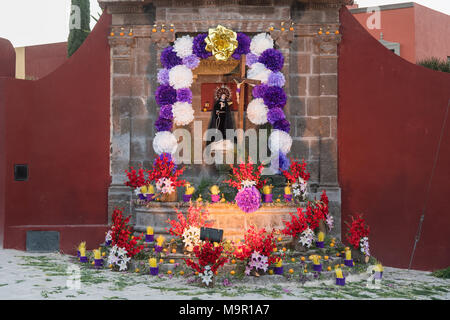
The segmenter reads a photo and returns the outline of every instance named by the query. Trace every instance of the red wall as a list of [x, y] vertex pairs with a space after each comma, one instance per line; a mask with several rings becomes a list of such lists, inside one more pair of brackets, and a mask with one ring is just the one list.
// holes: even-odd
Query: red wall
[[0, 38], [0, 77], [10, 77], [14, 78], [15, 76], [15, 70], [16, 56], [14, 48], [8, 39]]
[[67, 43], [63, 42], [64, 43], [56, 43], [41, 45], [31, 46], [25, 47], [25, 73], [27, 77], [33, 80], [42, 78], [55, 70], [63, 64], [67, 59]]
[[[338, 126], [339, 156], [339, 178], [342, 191], [342, 221], [349, 221], [352, 214], [364, 213], [371, 228], [370, 243], [373, 255], [389, 266], [402, 267], [408, 266], [420, 217], [424, 204], [426, 187], [430, 176], [445, 112], [450, 99], [450, 74], [432, 71], [409, 63], [386, 49], [355, 20], [345, 7], [341, 12], [341, 31], [343, 38], [339, 48], [339, 103]], [[448, 121], [434, 178], [421, 236], [415, 255], [413, 268], [427, 270], [450, 266], [450, 200], [449, 195], [450, 167], [450, 118]]]
[[[4, 222], [0, 222], [5, 231], [4, 238], [4, 247], [25, 250], [26, 230], [55, 230], [61, 232], [61, 250], [70, 253], [81, 240], [86, 240], [89, 247], [95, 247], [103, 240], [107, 222], [107, 191], [110, 180], [109, 169], [109, 146], [110, 70], [108, 36], [111, 17], [105, 14], [82, 46], [70, 59], [54, 72], [41, 80], [33, 81], [0, 78], [0, 114], [4, 115], [5, 123], [3, 140], [0, 144], [6, 155], [1, 171], [5, 176], [3, 194], [4, 198], [0, 208], [4, 207]], [[24, 182], [13, 181], [13, 164], [29, 164], [29, 180]]]

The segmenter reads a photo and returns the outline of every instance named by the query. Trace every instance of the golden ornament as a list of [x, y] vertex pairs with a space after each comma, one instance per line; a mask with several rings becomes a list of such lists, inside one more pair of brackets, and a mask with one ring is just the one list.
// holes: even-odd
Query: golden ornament
[[212, 52], [212, 54], [217, 60], [226, 61], [234, 52], [238, 46], [237, 36], [236, 32], [219, 25], [214, 29], [209, 29], [208, 37], [205, 38], [206, 45], [205, 49], [210, 52]]

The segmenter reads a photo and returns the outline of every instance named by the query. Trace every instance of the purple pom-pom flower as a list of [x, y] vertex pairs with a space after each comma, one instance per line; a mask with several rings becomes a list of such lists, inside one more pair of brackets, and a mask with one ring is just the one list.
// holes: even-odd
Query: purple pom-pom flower
[[285, 79], [284, 75], [280, 72], [273, 72], [269, 75], [268, 80], [268, 82], [267, 82], [269, 86], [274, 86], [283, 87], [285, 84]]
[[270, 109], [267, 114], [267, 119], [270, 124], [274, 125], [275, 122], [285, 119], [285, 115], [282, 109], [278, 107], [276, 107]]
[[157, 132], [164, 131], [170, 131], [172, 128], [172, 120], [167, 119], [159, 117], [155, 122], [155, 127], [157, 131]]
[[183, 88], [178, 90], [177, 91], [177, 101], [184, 102], [192, 103], [192, 91], [188, 88]]
[[201, 59], [205, 59], [212, 55], [212, 53], [207, 51], [206, 51], [205, 47], [206, 47], [205, 39], [207, 36], [207, 34], [198, 34], [193, 40], [193, 52], [195, 55]]
[[285, 105], [287, 101], [287, 97], [283, 89], [279, 87], [275, 86], [269, 86], [265, 91], [263, 96], [264, 104], [268, 106], [268, 108], [280, 107], [281, 109]]
[[160, 112], [159, 117], [162, 118], [170, 120], [174, 119], [173, 118], [172, 107], [169, 105], [164, 105], [160, 108]]
[[182, 63], [182, 59], [178, 57], [172, 46], [168, 46], [162, 51], [160, 61], [161, 59], [161, 63], [165, 68], [170, 69], [175, 66], [177, 65], [181, 65]]
[[273, 128], [276, 129], [283, 131], [287, 133], [289, 133], [290, 129], [290, 122], [286, 119], [282, 119], [277, 121], [273, 124]]
[[260, 84], [260, 85], [255, 86], [252, 91], [252, 94], [254, 98], [263, 98], [263, 97], [265, 93], [268, 88], [268, 86], [264, 84]]
[[245, 54], [245, 55], [249, 53], [250, 51], [250, 46], [251, 40], [246, 34], [242, 33], [237, 33], [237, 35], [238, 47], [237, 47], [232, 55], [233, 58], [237, 60], [240, 59], [241, 55]]
[[258, 56], [252, 53], [248, 53], [246, 56], [246, 65], [250, 67], [252, 65], [257, 62], [258, 62]]
[[169, 85], [162, 85], [157, 88], [157, 89], [155, 93], [155, 97], [157, 104], [161, 105], [171, 105], [177, 101], [177, 92], [174, 88]]
[[284, 153], [280, 152], [279, 153], [273, 156], [271, 160], [271, 169], [277, 174], [281, 174], [282, 172], [280, 171], [286, 171], [289, 169], [290, 165], [290, 161], [286, 156]]
[[164, 69], [159, 70], [157, 77], [157, 81], [162, 85], [166, 85], [169, 84], [169, 70], [168, 70], [164, 68]]
[[247, 213], [253, 212], [257, 210], [260, 206], [261, 200], [261, 195], [257, 188], [253, 186], [241, 189], [237, 194], [235, 198], [235, 200], [239, 208], [243, 211]]
[[266, 49], [261, 55], [257, 61], [263, 64], [269, 69], [274, 72], [276, 72], [282, 69], [284, 62], [284, 58], [281, 52], [275, 49]]
[[200, 61], [200, 59], [195, 55], [190, 55], [182, 59], [182, 63], [188, 68], [190, 69], [194, 69], [199, 65]]

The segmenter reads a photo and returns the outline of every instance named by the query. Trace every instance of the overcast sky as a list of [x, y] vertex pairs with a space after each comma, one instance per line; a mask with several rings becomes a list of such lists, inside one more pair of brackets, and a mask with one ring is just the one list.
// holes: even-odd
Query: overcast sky
[[[70, 0], [0, 0], [0, 37], [10, 40], [15, 47], [58, 42], [63, 42], [67, 40], [69, 28]], [[450, 15], [450, 0], [416, 0], [415, 2]], [[361, 7], [374, 6], [388, 4], [410, 2], [402, 0], [355, 0]], [[96, 0], [91, 0], [91, 15], [97, 17], [101, 11]], [[95, 25], [95, 21], [91, 20], [91, 29]]]

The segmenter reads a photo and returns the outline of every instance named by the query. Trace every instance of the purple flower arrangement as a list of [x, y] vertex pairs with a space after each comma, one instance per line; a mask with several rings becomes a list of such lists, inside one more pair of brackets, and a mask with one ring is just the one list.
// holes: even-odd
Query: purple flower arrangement
[[250, 213], [255, 211], [260, 207], [261, 199], [261, 195], [259, 191], [256, 187], [252, 186], [254, 187], [249, 187], [241, 189], [237, 194], [235, 198], [235, 200], [239, 208], [243, 211], [247, 213]]

